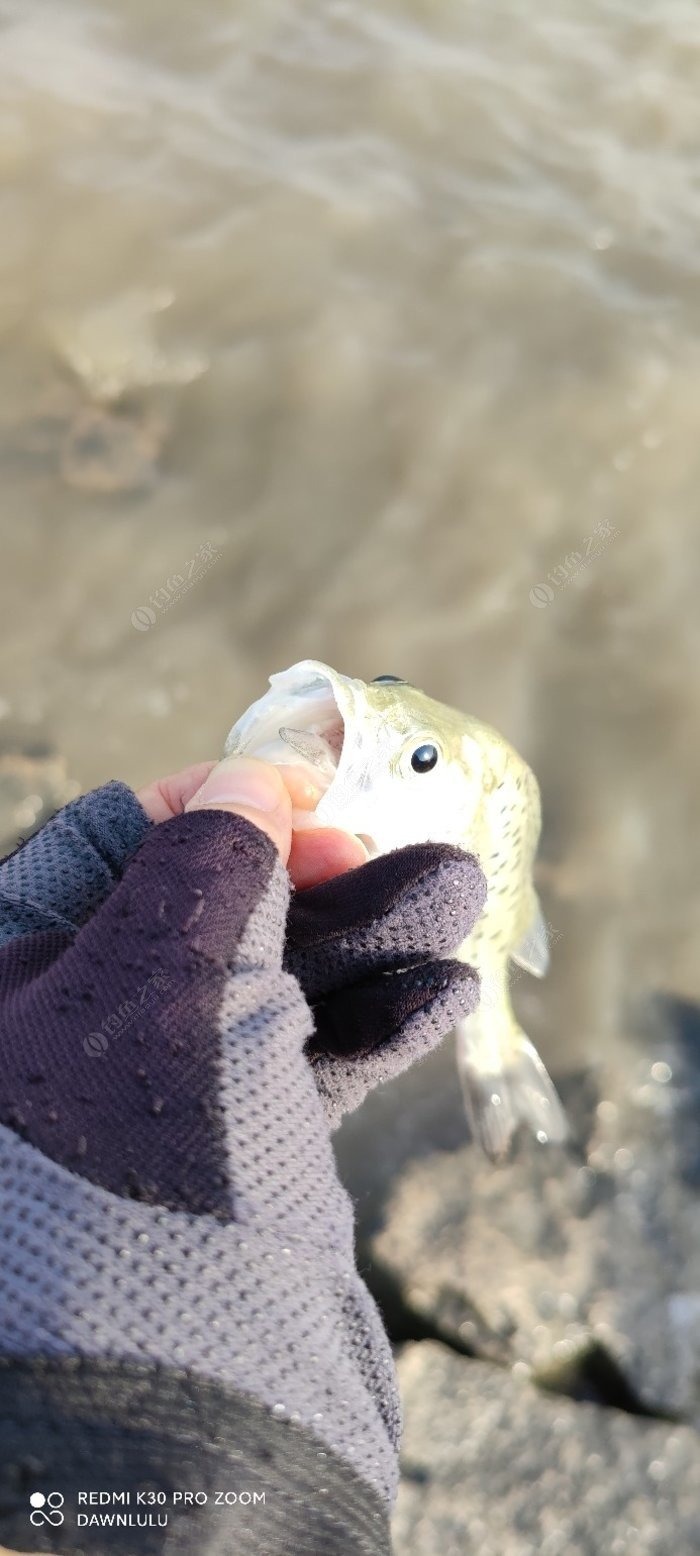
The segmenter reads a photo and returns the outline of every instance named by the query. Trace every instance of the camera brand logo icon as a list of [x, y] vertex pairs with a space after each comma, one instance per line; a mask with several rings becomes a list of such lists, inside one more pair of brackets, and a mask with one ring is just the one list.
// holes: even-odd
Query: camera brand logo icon
[[29, 1499], [32, 1510], [30, 1514], [30, 1521], [35, 1528], [47, 1523], [54, 1527], [58, 1527], [63, 1524], [65, 1516], [61, 1510], [64, 1503], [64, 1496], [59, 1492], [51, 1492], [47, 1495], [38, 1491], [31, 1494]]

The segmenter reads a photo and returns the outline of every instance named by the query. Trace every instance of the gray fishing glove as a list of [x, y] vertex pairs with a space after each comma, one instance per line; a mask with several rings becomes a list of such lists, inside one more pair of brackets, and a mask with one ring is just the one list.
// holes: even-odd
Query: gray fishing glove
[[478, 1000], [478, 979], [472, 967], [448, 958], [460, 942], [463, 923], [473, 924], [485, 900], [485, 880], [474, 858], [444, 844], [427, 843], [408, 846], [293, 896], [287, 922], [285, 965], [299, 980], [313, 1013], [314, 1029], [305, 1047], [331, 1127], [360, 1104], [370, 1088], [393, 1077], [425, 1055], [451, 1027], [458, 1003], [472, 1011]]
[[[1, 867], [0, 890], [6, 945], [0, 956], [0, 1166], [3, 1194], [0, 1216], [0, 1541], [23, 1550], [103, 1552], [119, 1544], [113, 1527], [79, 1523], [81, 1489], [128, 1493], [136, 1516], [138, 1492], [155, 1488], [166, 1524], [131, 1525], [136, 1556], [164, 1552], [336, 1553], [388, 1551], [387, 1514], [395, 1491], [400, 1417], [391, 1355], [379, 1315], [354, 1265], [352, 1205], [337, 1179], [328, 1127], [372, 1085], [424, 1052], [477, 1003], [477, 979], [461, 963], [437, 960], [466, 937], [483, 902], [484, 882], [473, 859], [439, 844], [403, 850], [289, 900], [289, 880], [270, 841], [247, 821], [220, 810], [198, 811], [152, 828], [144, 816], [141, 845], [126, 864], [141, 827], [134, 797], [125, 792], [124, 858], [119, 862], [114, 816], [104, 835], [103, 817], [123, 791], [111, 786], [70, 807], [69, 829], [82, 835], [77, 853], [63, 813]], [[61, 1494], [63, 1523], [30, 1521], [29, 1494]], [[67, 866], [78, 857], [89, 889], [88, 915]], [[206, 1501], [174, 1502], [177, 1490], [204, 1492]]]

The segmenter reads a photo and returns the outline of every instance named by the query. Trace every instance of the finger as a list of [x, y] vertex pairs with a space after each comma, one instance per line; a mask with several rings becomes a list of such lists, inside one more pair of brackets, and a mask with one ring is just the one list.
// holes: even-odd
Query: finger
[[154, 782], [137, 791], [137, 797], [150, 819], [156, 823], [160, 823], [182, 813], [189, 801], [201, 787], [212, 769], [217, 765], [215, 761], [204, 761], [190, 766], [177, 773]]
[[294, 896], [288, 918], [285, 964], [300, 981], [308, 998], [315, 998], [335, 988], [344, 987], [372, 973], [414, 965], [453, 953], [468, 937], [486, 898], [486, 882], [475, 857], [446, 844], [427, 843], [409, 846], [372, 860], [350, 873], [343, 874]]
[[376, 974], [322, 1000], [313, 1006], [315, 1030], [307, 1045], [307, 1054], [313, 1061], [322, 1055], [360, 1059], [388, 1042], [397, 1039], [410, 1019], [436, 1005], [447, 1022], [442, 1029], [443, 1035], [454, 1022], [471, 1013], [479, 1002], [479, 977], [471, 966], [453, 959], [443, 959], [399, 972]]
[[134, 792], [126, 785], [114, 780], [70, 802], [0, 864], [0, 947], [17, 938], [47, 929], [76, 929], [98, 908], [120, 878], [127, 863], [152, 828]]
[[202, 785], [184, 807], [186, 813], [211, 808], [222, 809], [243, 817], [251, 822], [269, 837], [277, 849], [284, 865], [288, 860], [292, 839], [292, 803], [279, 769], [269, 763], [246, 757], [228, 757], [213, 767]]
[[323, 790], [308, 770], [297, 765], [289, 764], [278, 764], [278, 770], [282, 776], [290, 796], [294, 808], [310, 812], [314, 810], [322, 796]]
[[287, 867], [293, 884], [298, 889], [307, 889], [367, 862], [368, 857], [367, 849], [360, 839], [339, 829], [321, 828], [315, 825], [313, 813], [323, 792], [314, 775], [298, 765], [281, 764], [279, 768], [292, 801], [292, 845]]
[[[371, 1088], [390, 1080], [435, 1049], [455, 1023], [473, 1012], [478, 1002], [479, 984], [476, 972], [462, 963], [445, 962], [378, 979], [390, 986], [384, 994], [380, 988], [351, 990], [351, 1005], [345, 1006], [342, 998], [327, 1001], [313, 1013], [330, 1051], [315, 1053], [310, 1062], [330, 1127], [335, 1129], [344, 1115], [359, 1106]], [[363, 1047], [357, 1047], [357, 1026], [365, 1032]], [[331, 1044], [345, 1044], [346, 1052], [332, 1052]]]
[[294, 886], [299, 890], [306, 889], [332, 879], [365, 863], [368, 857], [366, 848], [355, 836], [337, 829], [319, 828], [306, 831], [293, 831], [288, 868]]

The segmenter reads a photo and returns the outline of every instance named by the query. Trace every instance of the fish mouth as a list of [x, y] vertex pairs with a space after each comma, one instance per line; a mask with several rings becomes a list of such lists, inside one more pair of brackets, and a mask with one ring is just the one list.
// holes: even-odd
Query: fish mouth
[[[340, 674], [320, 661], [304, 661], [270, 677], [270, 688], [233, 727], [226, 742], [225, 754], [248, 754], [279, 763], [288, 762], [293, 755], [311, 768], [321, 793], [312, 825], [342, 827], [345, 796], [345, 778], [353, 747], [352, 730], [360, 727], [366, 706], [367, 690], [365, 683]], [[378, 852], [375, 841], [363, 832], [362, 839], [371, 856]]]

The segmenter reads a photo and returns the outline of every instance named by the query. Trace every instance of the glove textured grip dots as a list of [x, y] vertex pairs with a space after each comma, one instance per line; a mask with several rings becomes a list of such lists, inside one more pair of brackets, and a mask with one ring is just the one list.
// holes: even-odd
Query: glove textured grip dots
[[[244, 1556], [391, 1556], [386, 1506], [368, 1481], [333, 1453], [319, 1454], [318, 1437], [298, 1422], [271, 1426], [268, 1410], [249, 1395], [186, 1375], [116, 1362], [80, 1363], [65, 1357], [54, 1360], [0, 1362], [0, 1540], [19, 1553], [32, 1548], [75, 1556], [76, 1546], [94, 1556], [125, 1550], [125, 1530], [93, 1527], [76, 1531], [74, 1521], [78, 1493], [93, 1486], [120, 1497], [128, 1486], [147, 1488], [155, 1500], [140, 1507], [140, 1512], [167, 1512], [167, 1528], [145, 1520], [135, 1533], [134, 1556], [221, 1556], [224, 1551]], [[48, 1485], [62, 1488], [65, 1523], [34, 1530], [28, 1525], [29, 1494]], [[206, 1502], [173, 1504], [173, 1490], [206, 1492]], [[23, 1458], [21, 1448], [30, 1431], [34, 1461]], [[159, 1491], [165, 1494], [164, 1506], [155, 1497]]]
[[[303, 1428], [322, 1471], [337, 1463], [386, 1508], [396, 1494], [400, 1409], [390, 1347], [379, 1314], [355, 1266], [353, 1205], [338, 1179], [328, 1126], [376, 1084], [431, 1047], [476, 998], [476, 976], [448, 955], [466, 937], [483, 900], [483, 879], [469, 856], [437, 844], [399, 852], [289, 901], [289, 879], [271, 842], [249, 822], [223, 811], [207, 809], [150, 827], [119, 881], [118, 848], [111, 855], [111, 895], [96, 909], [90, 868], [84, 904], [76, 887], [70, 915], [60, 913], [54, 828], [30, 839], [32, 926], [2, 915], [3, 887], [14, 860], [0, 867], [0, 919], [15, 936], [0, 952], [0, 1184], [0, 1353], [30, 1370], [76, 1365], [88, 1391], [93, 1376], [115, 1470], [128, 1476], [132, 1445], [99, 1382], [112, 1365], [125, 1420], [138, 1417], [143, 1384], [198, 1401], [210, 1385], [221, 1391], [223, 1437], [236, 1431], [244, 1399], [259, 1406], [258, 1471], [289, 1426]], [[88, 1439], [80, 1400], [68, 1389], [59, 1428], [62, 1470], [80, 1478]], [[35, 1456], [43, 1405], [13, 1420], [13, 1452], [23, 1463]], [[143, 1437], [137, 1457], [140, 1479], [160, 1473], [159, 1442]], [[83, 838], [106, 803], [100, 791], [82, 802]], [[185, 1417], [195, 1450], [205, 1443], [205, 1423], [186, 1404]], [[374, 1535], [364, 1528], [339, 1548], [375, 1553]], [[288, 1550], [284, 1527], [264, 1532], [269, 1556]], [[336, 1523], [345, 1493], [334, 1472], [327, 1481]], [[309, 1551], [327, 1550], [315, 1523]]]
[[53, 1160], [116, 1194], [200, 1214], [232, 1216], [229, 1145], [221, 1094], [222, 1060], [219, 1017], [247, 926], [274, 883], [274, 898], [245, 955], [264, 969], [280, 966], [288, 885], [272, 842], [247, 821], [222, 811], [199, 811], [152, 828], [105, 905], [56, 956], [56, 932], [44, 932], [12, 941], [0, 955], [2, 1077], [0, 1081], [0, 1120]]
[[286, 964], [300, 980], [308, 999], [314, 999], [371, 971], [391, 971], [450, 955], [467, 938], [484, 904], [487, 884], [475, 857], [445, 843], [414, 844], [381, 856], [358, 868], [292, 897], [288, 922]]
[[378, 858], [331, 881], [293, 897], [288, 918], [286, 965], [296, 974], [313, 1008], [314, 1031], [307, 1048], [329, 1123], [335, 1129], [344, 1114], [359, 1106], [370, 1088], [388, 1080], [427, 1054], [457, 1022], [473, 1012], [479, 1000], [479, 979], [473, 968], [448, 956], [468, 938], [487, 894], [485, 879], [475, 858], [450, 845], [429, 843], [410, 846]]
[[19, 935], [50, 928], [76, 929], [95, 911], [119, 878], [128, 859], [150, 830], [151, 823], [133, 790], [115, 780], [69, 803], [3, 861], [0, 871], [0, 946]]
[[[0, 1353], [24, 1361], [76, 1358], [88, 1375], [108, 1360], [158, 1375], [185, 1372], [194, 1399], [206, 1383], [259, 1402], [271, 1447], [291, 1423], [305, 1427], [321, 1453], [356, 1473], [386, 1507], [395, 1495], [400, 1412], [391, 1352], [378, 1312], [354, 1264], [353, 1205], [338, 1179], [323, 1104], [303, 1049], [313, 1030], [310, 1009], [295, 978], [281, 966], [289, 891], [288, 878], [271, 843], [250, 824], [225, 812], [197, 812], [152, 830], [103, 909], [61, 950], [52, 934], [15, 941], [5, 950], [2, 1040], [9, 1058], [17, 1054], [12, 1091], [24, 1085], [25, 1114], [0, 1128]], [[159, 975], [150, 1011], [139, 1007], [113, 1029], [101, 1018], [148, 983], [155, 967]], [[62, 1427], [63, 1461], [78, 1463], [86, 1441], [78, 1407], [67, 1411]], [[36, 1444], [36, 1421], [25, 1418], [16, 1431], [16, 1453], [31, 1460]], [[99, 1021], [108, 1043], [101, 1056], [85, 1051], [81, 1034]], [[83, 1136], [67, 1161], [56, 1145], [72, 1144], [76, 1126]], [[148, 1476], [150, 1448], [144, 1445], [141, 1475]], [[128, 1449], [115, 1438], [116, 1461]], [[125, 1182], [125, 1160], [136, 1174]]]

